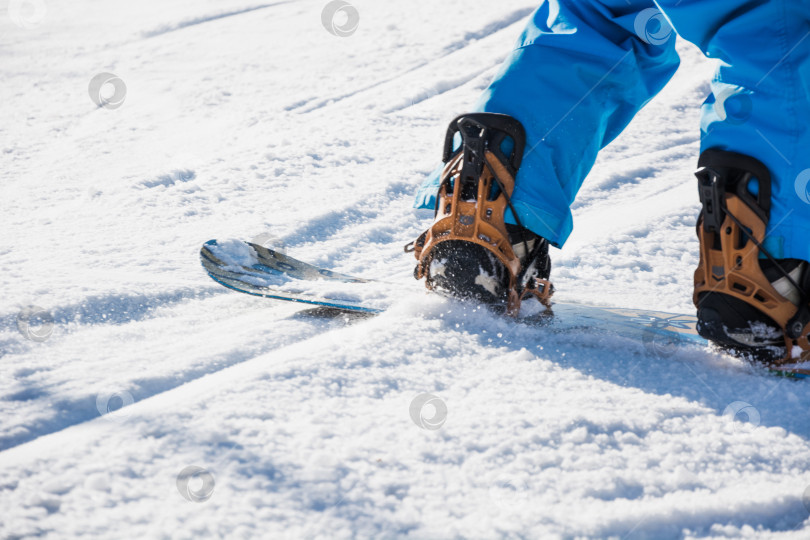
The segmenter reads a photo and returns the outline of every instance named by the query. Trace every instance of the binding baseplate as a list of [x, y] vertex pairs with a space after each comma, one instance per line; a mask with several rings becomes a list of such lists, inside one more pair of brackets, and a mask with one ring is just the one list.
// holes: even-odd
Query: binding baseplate
[[720, 293], [743, 301], [770, 317], [783, 330], [786, 349], [785, 357], [772, 363], [778, 365], [810, 360], [810, 310], [806, 291], [797, 306], [778, 293], [762, 271], [760, 264], [760, 254], [771, 260], [798, 290], [802, 290], [763, 246], [770, 214], [771, 198], [771, 178], [767, 167], [756, 159], [731, 152], [710, 149], [702, 152], [697, 173], [700, 197], [703, 209], [698, 220], [697, 231], [700, 243], [700, 261], [694, 276], [694, 304], [700, 309], [702, 295], [706, 293]]
[[[518, 220], [511, 203], [515, 175], [521, 163], [525, 144], [525, 131], [519, 121], [507, 115], [487, 113], [461, 115], [451, 122], [446, 135], [443, 156], [444, 167], [436, 200], [434, 224], [414, 241], [405, 246], [406, 253], [413, 251], [418, 262], [415, 269], [415, 279], [426, 278], [426, 287], [433, 288], [429, 270], [436, 246], [447, 241], [462, 241], [475, 243], [492, 253], [508, 271], [508, 283], [506, 303], [506, 312], [514, 317], [518, 314], [522, 299], [534, 296], [547, 307], [553, 290], [551, 283], [536, 276], [525, 276], [520, 260], [513, 250], [504, 221], [507, 207]], [[509, 136], [515, 143], [508, 157], [504, 153], [501, 144]], [[460, 134], [461, 146], [454, 151], [455, 134]]]

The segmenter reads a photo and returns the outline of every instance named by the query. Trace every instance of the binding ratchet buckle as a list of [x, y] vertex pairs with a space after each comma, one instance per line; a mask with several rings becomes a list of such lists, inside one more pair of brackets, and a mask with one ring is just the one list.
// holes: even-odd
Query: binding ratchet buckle
[[[413, 242], [405, 246], [405, 252], [413, 252], [418, 262], [414, 272], [417, 279], [426, 278], [426, 287], [433, 288], [429, 273], [434, 248], [440, 243], [452, 240], [472, 242], [489, 250], [507, 268], [509, 277], [508, 296], [506, 300], [508, 314], [517, 315], [522, 300], [533, 295], [548, 307], [553, 288], [548, 280], [523, 276], [520, 259], [514, 253], [504, 221], [508, 207], [517, 221], [517, 214], [510, 203], [515, 184], [514, 179], [521, 162], [525, 145], [525, 132], [519, 121], [507, 115], [486, 113], [460, 115], [449, 126], [444, 144], [442, 180], [436, 197], [435, 218], [433, 224]], [[500, 145], [508, 137], [514, 141], [514, 147], [507, 157]], [[456, 133], [461, 136], [461, 146], [454, 151]]]
[[[784, 333], [786, 356], [774, 364], [781, 365], [810, 359], [810, 310], [807, 294], [779, 264], [763, 245], [770, 215], [771, 197], [771, 179], [769, 171], [760, 161], [744, 155], [710, 149], [703, 152], [696, 175], [699, 182], [699, 193], [703, 209], [698, 220], [697, 231], [700, 242], [700, 261], [694, 276], [694, 304], [700, 308], [700, 296], [705, 293], [719, 293], [731, 296], [752, 305], [779, 325]], [[771, 260], [796, 289], [802, 292], [798, 307], [777, 292], [760, 267], [760, 254]]]

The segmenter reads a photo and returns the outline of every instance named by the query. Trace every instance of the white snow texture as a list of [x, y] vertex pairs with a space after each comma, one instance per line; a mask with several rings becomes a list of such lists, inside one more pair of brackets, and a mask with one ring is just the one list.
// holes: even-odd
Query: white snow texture
[[[713, 350], [681, 349], [670, 356], [617, 336], [547, 331], [429, 294], [412, 277], [414, 259], [401, 251], [431, 220], [410, 210], [415, 187], [438, 162], [446, 124], [470, 107], [512, 47], [535, 3], [531, 0], [352, 0], [349, 6], [320, 0], [5, 0], [0, 3], [0, 157], [0, 290], [0, 537], [5, 538], [810, 538], [810, 397], [808, 384], [779, 378]], [[689, 313], [697, 250], [694, 224], [699, 208], [693, 171], [699, 147], [699, 105], [708, 93], [713, 64], [687, 43], [678, 43], [683, 65], [672, 82], [601, 155], [574, 207], [576, 230], [563, 250], [552, 250], [558, 300]], [[339, 272], [393, 282], [400, 290], [390, 311], [373, 318], [328, 318], [303, 306], [236, 294], [209, 280], [198, 262], [199, 247], [210, 238], [257, 238], [283, 241], [289, 255]]]

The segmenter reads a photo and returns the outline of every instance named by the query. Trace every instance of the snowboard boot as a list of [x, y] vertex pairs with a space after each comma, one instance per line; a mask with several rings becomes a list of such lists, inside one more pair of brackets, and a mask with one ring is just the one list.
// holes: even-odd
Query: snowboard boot
[[[505, 224], [506, 209], [519, 221], [511, 202], [515, 176], [520, 165], [525, 147], [525, 132], [520, 122], [510, 116], [490, 113], [476, 113], [459, 116], [449, 126], [445, 140], [443, 160], [445, 164], [437, 197], [434, 224], [415, 241], [406, 246], [406, 251], [413, 251], [418, 261], [415, 270], [416, 279], [426, 278], [426, 287], [457, 297], [476, 300], [484, 303], [505, 306], [507, 313], [517, 315], [522, 300], [532, 295], [548, 306], [552, 291], [547, 240], [518, 225]], [[461, 145], [454, 149], [456, 135], [460, 135]], [[512, 146], [507, 150], [509, 144], [502, 144], [511, 138]]]
[[[433, 289], [459, 298], [466, 298], [489, 304], [499, 304], [508, 303], [511, 277], [508, 269], [492, 251], [475, 243], [461, 240], [450, 240], [436, 244], [430, 260], [427, 277]], [[506, 224], [510, 244], [515, 255], [520, 262], [520, 267], [528, 270], [522, 273], [527, 277], [532, 276], [541, 280], [547, 280], [550, 274], [550, 259], [548, 253], [548, 242], [543, 238], [523, 228]], [[528, 283], [524, 279], [523, 288]]]
[[697, 308], [697, 330], [701, 336], [732, 352], [771, 364], [779, 364], [810, 357], [810, 344], [807, 337], [810, 332], [810, 296], [810, 265], [798, 259], [775, 259], [763, 245], [771, 208], [771, 176], [764, 164], [749, 156], [710, 148], [701, 154], [697, 173], [702, 210], [696, 227], [700, 245], [700, 262], [694, 278], [695, 286], [693, 300]]

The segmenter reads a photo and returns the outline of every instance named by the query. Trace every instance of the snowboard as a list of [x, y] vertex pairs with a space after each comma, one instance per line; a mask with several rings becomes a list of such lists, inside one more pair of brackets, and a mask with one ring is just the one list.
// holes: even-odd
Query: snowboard
[[[253, 243], [230, 239], [225, 241], [210, 240], [203, 245], [200, 252], [201, 263], [211, 278], [227, 288], [250, 295], [358, 313], [373, 314], [382, 313], [398, 295], [408, 292], [401, 285], [350, 276], [312, 265], [275, 250]], [[614, 334], [642, 342], [649, 352], [658, 356], [670, 356], [681, 346], [707, 347], [710, 343], [697, 333], [697, 316], [648, 310], [591, 306], [574, 303], [554, 302], [551, 309], [522, 318], [524, 322], [542, 327], [545, 331], [558, 332], [583, 331]], [[772, 373], [794, 378], [810, 378], [810, 365], [805, 364], [769, 368]]]
[[308, 264], [263, 246], [238, 240], [210, 240], [204, 244], [200, 252], [201, 262], [210, 277], [225, 287], [247, 294], [279, 300], [365, 313], [381, 313], [387, 306], [369, 301], [366, 288], [381, 283], [345, 275]]

